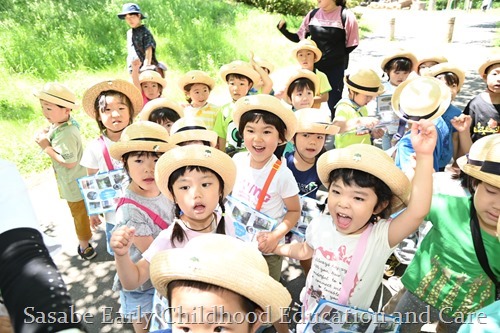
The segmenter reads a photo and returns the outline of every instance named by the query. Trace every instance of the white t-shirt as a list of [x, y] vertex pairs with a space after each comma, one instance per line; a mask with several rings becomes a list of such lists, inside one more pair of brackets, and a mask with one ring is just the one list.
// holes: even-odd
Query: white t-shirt
[[[314, 250], [312, 265], [306, 280], [306, 284], [301, 294], [301, 299], [303, 303], [303, 313], [306, 319], [313, 312], [320, 298], [336, 302], [340, 293], [342, 282], [346, 274], [360, 238], [362, 234], [346, 235], [338, 232], [331, 216], [323, 215], [312, 220], [306, 231], [306, 241]], [[354, 306], [364, 309], [368, 309], [383, 278], [385, 262], [394, 249], [389, 247], [388, 238], [389, 220], [382, 220], [374, 225], [368, 239], [365, 252], [357, 272], [354, 289], [349, 292], [350, 296], [347, 305]]]
[[[237, 172], [235, 184], [231, 195], [241, 201], [253, 208], [256, 207], [260, 194], [270, 172], [277, 158], [274, 154], [269, 162], [261, 169], [255, 169], [250, 166], [250, 152], [242, 152], [234, 155], [233, 159], [237, 168]], [[299, 188], [291, 170], [287, 166], [285, 160], [281, 165], [274, 177], [269, 187], [260, 211], [267, 216], [278, 219], [280, 223], [286, 212], [283, 199], [291, 197], [299, 193]]]

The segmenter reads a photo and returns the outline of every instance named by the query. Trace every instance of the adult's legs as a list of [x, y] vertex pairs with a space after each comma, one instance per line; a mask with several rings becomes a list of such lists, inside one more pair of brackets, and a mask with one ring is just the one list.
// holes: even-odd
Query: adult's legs
[[343, 64], [339, 64], [332, 67], [326, 68], [317, 68], [321, 71], [327, 76], [329, 82], [332, 89], [329, 93], [328, 106], [331, 112], [332, 118], [333, 119], [335, 115], [335, 106], [342, 97], [342, 94], [344, 86], [344, 80], [343, 82], [344, 74], [344, 68]]

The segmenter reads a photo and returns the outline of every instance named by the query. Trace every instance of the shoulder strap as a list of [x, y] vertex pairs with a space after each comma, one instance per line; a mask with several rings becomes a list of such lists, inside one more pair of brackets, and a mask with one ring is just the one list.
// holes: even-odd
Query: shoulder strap
[[260, 211], [269, 187], [276, 173], [280, 167], [282, 162], [279, 158], [273, 165], [273, 166], [267, 178], [263, 188], [258, 199], [258, 201], [255, 210]]
[[108, 171], [110, 171], [114, 170], [114, 166], [113, 166], [109, 152], [105, 143], [105, 141], [103, 135], [100, 135], [98, 139], [101, 145], [102, 152], [105, 160], [106, 166], [107, 164]]
[[311, 12], [309, 16], [309, 21], [313, 18], [319, 9], [320, 8], [314, 8]]
[[344, 31], [345, 30], [346, 16], [346, 8], [343, 6], [342, 5], [341, 12], [341, 20]]
[[129, 203], [134, 205], [145, 212], [152, 219], [155, 224], [159, 226], [162, 230], [166, 229], [168, 227], [168, 223], [167, 223], [157, 214], [147, 207], [141, 204], [134, 200], [127, 198], [121, 197], [123, 198], [120, 198], [117, 204], [117, 209], [124, 204], [125, 204]]

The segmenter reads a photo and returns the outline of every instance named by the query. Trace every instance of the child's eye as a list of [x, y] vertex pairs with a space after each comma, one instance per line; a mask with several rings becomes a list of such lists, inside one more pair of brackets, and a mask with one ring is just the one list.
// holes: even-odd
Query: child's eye
[[263, 134], [269, 134], [273, 133], [269, 130], [267, 130], [263, 132], [265, 133]]
[[143, 162], [142, 159], [136, 159], [135, 158], [134, 163], [142, 163]]
[[183, 332], [190, 332], [190, 328], [188, 327], [183, 327], [181, 328]]
[[334, 189], [332, 189], [331, 192], [333, 194], [339, 195], [340, 193], [340, 192]]
[[178, 188], [181, 190], [187, 190], [190, 188], [187, 186], [182, 186]]
[[357, 201], [361, 201], [361, 202], [365, 201], [365, 199], [360, 197], [355, 197], [353, 198]]
[[322, 135], [318, 135], [317, 138], [317, 139], [321, 139], [320, 140], [324, 138], [326, 136]]
[[203, 183], [202, 186], [203, 187], [205, 188], [210, 186], [212, 183]]
[[214, 332], [221, 332], [226, 330], [227, 329], [221, 326], [218, 326], [214, 328]]

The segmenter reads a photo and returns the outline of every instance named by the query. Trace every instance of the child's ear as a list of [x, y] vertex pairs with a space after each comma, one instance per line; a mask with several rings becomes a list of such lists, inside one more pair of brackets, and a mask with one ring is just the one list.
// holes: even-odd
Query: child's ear
[[[254, 320], [256, 321], [252, 324], [251, 324], [249, 333], [254, 333], [261, 327], [263, 323], [259, 320]], [[253, 312], [256, 317], [256, 318], [260, 318], [262, 313], [263, 313], [262, 309], [258, 308], [255, 308]]]
[[388, 201], [382, 201], [384, 202], [380, 202], [375, 208], [373, 214], [376, 215], [380, 214], [383, 211], [387, 208], [390, 202]]

